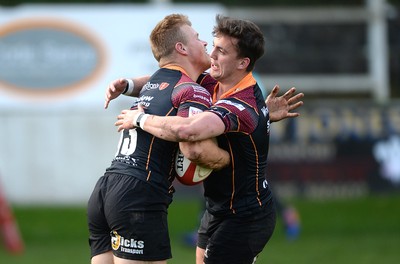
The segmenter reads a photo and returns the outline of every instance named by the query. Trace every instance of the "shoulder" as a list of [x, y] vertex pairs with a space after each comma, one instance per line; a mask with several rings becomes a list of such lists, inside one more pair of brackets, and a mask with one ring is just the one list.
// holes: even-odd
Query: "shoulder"
[[211, 106], [212, 100], [210, 93], [204, 88], [198, 84], [193, 82], [182, 82], [174, 88], [172, 95], [172, 99], [173, 103], [177, 106], [182, 104], [185, 103], [199, 104], [203, 105], [207, 108]]
[[253, 93], [245, 90], [252, 90], [250, 89], [245, 89], [228, 97], [218, 100], [209, 110], [219, 115], [223, 120], [226, 126], [226, 131], [232, 131], [248, 133], [252, 133], [256, 127], [258, 123], [258, 113], [256, 100]]
[[248, 88], [222, 99], [220, 99], [213, 105], [218, 106], [222, 106], [235, 109], [236, 107], [239, 111], [243, 111], [245, 109], [252, 109], [257, 108], [257, 105], [256, 98], [253, 93], [251, 88]]
[[214, 89], [216, 85], [218, 82], [212, 77], [207, 73], [202, 73], [197, 80], [197, 84], [198, 83], [203, 87], [211, 94], [213, 94]]

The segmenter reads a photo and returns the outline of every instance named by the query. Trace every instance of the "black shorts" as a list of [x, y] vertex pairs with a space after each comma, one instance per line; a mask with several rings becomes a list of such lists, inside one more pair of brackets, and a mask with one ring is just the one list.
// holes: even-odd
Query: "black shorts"
[[233, 215], [218, 217], [212, 215], [206, 211], [202, 218], [199, 230], [198, 247], [205, 249], [204, 264], [235, 264], [254, 263], [258, 255], [263, 249], [271, 237], [275, 228], [276, 218], [276, 213], [272, 198], [267, 204], [249, 216], [243, 216]]
[[[131, 176], [114, 174], [101, 177], [98, 181], [88, 201], [88, 213], [89, 241], [92, 257], [112, 250], [114, 255], [121, 258], [133, 260], [154, 261], [165, 260], [171, 258], [171, 248], [168, 230], [167, 213], [167, 205], [164, 210], [147, 211], [146, 204], [147, 199], [158, 193], [148, 184]], [[159, 204], [156, 208], [160, 208]]]

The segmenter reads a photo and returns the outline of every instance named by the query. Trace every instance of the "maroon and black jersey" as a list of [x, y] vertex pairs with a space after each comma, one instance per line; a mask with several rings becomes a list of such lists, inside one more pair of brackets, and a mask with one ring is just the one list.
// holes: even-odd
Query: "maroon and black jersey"
[[[173, 163], [175, 154], [179, 143], [163, 140], [155, 137], [139, 128], [123, 130], [116, 155], [111, 165], [107, 170], [109, 172], [130, 175], [148, 183], [160, 191], [160, 202], [171, 201], [173, 192], [172, 183], [174, 175], [173, 170]], [[182, 68], [176, 67], [160, 68], [156, 73], [152, 75], [148, 83], [143, 87], [137, 100], [134, 104], [131, 109], [136, 109], [139, 103], [146, 108], [145, 112], [149, 114], [161, 116], [174, 116], [176, 115], [185, 117], [189, 116], [189, 112], [196, 112], [205, 110], [209, 108], [211, 104], [211, 95], [202, 87], [189, 78], [184, 72]], [[151, 201], [152, 204], [157, 201]]]
[[[214, 171], [204, 182], [204, 191], [207, 204], [207, 210], [214, 215], [239, 214], [246, 214], [266, 204], [272, 196], [267, 182], [265, 178], [265, 174], [269, 144], [269, 130], [270, 126], [269, 115], [261, 90], [253, 77], [250, 72], [242, 81], [221, 96], [208, 111], [214, 113], [219, 116], [225, 125], [225, 133], [217, 137], [219, 146], [229, 152], [231, 156], [231, 165], [219, 171]], [[210, 93], [215, 92], [218, 88], [218, 83], [206, 74], [200, 82]]]

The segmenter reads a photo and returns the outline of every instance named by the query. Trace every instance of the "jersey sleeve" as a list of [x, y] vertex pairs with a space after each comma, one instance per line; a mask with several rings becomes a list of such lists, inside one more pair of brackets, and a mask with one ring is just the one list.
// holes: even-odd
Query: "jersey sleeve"
[[219, 116], [225, 125], [225, 133], [230, 132], [252, 133], [258, 125], [258, 119], [259, 115], [256, 107], [254, 98], [249, 98], [245, 100], [241, 100], [236, 97], [231, 97], [219, 100], [208, 110], [214, 113]]
[[171, 99], [174, 106], [178, 109], [177, 114], [178, 116], [187, 117], [197, 113], [202, 112], [208, 109], [211, 105], [212, 101], [210, 93], [206, 89], [195, 83], [183, 83], [174, 88]]

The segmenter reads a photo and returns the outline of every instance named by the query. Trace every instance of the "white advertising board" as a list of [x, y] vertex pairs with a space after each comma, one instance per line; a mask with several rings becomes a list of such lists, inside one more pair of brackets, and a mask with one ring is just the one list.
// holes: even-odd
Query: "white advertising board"
[[102, 102], [104, 89], [109, 82], [117, 77], [128, 76], [138, 76], [154, 72], [158, 66], [152, 55], [149, 43], [149, 35], [154, 26], [166, 15], [173, 13], [180, 13], [188, 15], [200, 37], [208, 42], [210, 47], [212, 39], [211, 33], [216, 13], [223, 13], [222, 7], [218, 5], [187, 5], [151, 4], [136, 5], [126, 4], [111, 5], [29, 5], [12, 8], [0, 8], [0, 107], [15, 106], [25, 107], [27, 101], [32, 104], [60, 105], [72, 102], [91, 107]]

